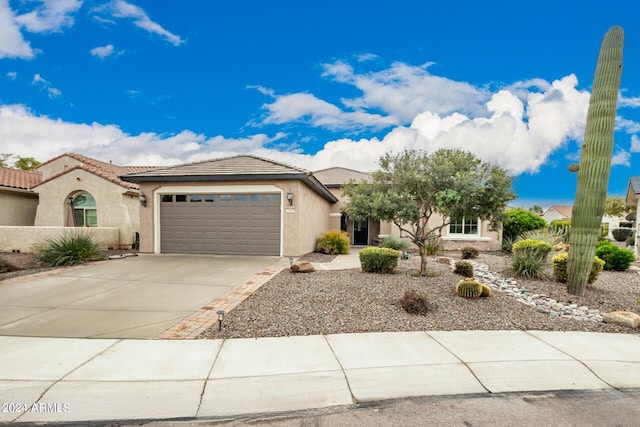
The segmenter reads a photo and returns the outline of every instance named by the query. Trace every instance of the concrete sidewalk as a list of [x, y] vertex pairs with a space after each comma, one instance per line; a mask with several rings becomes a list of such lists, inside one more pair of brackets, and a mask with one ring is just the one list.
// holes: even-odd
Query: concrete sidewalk
[[414, 396], [447, 395], [482, 395], [492, 393], [563, 390], [640, 389], [640, 335], [569, 332], [477, 331], [434, 331], [307, 336], [275, 338], [184, 341], [0, 337], [0, 394], [3, 406], [0, 418], [1, 422], [96, 422], [108, 420], [161, 419], [215, 419], [339, 406]]

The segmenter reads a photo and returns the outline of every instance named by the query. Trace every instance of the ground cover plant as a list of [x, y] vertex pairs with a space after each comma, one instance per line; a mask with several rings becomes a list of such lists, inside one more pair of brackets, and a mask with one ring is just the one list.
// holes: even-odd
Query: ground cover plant
[[327, 254], [347, 254], [349, 251], [349, 237], [346, 232], [339, 230], [330, 230], [320, 236], [321, 237], [317, 240], [316, 251]]
[[72, 230], [64, 233], [57, 237], [47, 239], [36, 248], [35, 259], [45, 266], [53, 267], [83, 264], [92, 261], [105, 260], [106, 256], [99, 246], [91, 236], [81, 230]]

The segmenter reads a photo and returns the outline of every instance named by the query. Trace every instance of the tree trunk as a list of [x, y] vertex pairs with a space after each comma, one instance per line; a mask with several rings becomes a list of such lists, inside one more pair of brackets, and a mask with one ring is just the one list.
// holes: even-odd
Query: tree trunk
[[420, 273], [421, 276], [426, 276], [427, 272], [427, 257], [425, 249], [424, 244], [420, 245], [418, 245], [420, 258], [421, 258]]

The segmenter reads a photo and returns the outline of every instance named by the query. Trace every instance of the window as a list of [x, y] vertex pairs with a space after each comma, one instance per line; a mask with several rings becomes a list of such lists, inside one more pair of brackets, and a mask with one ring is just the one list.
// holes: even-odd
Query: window
[[73, 209], [75, 224], [75, 226], [82, 227], [86, 226], [89, 227], [97, 227], [97, 212], [95, 199], [89, 193], [81, 193], [73, 198]]
[[214, 202], [215, 202], [215, 195], [211, 194], [206, 194], [204, 197], [205, 203]]
[[175, 195], [175, 202], [187, 202], [187, 195], [183, 194], [181, 195]]
[[202, 202], [203, 198], [203, 196], [202, 195], [198, 195], [192, 194], [194, 195], [190, 195], [190, 201], [191, 203], [195, 203]]
[[453, 218], [449, 226], [449, 235], [456, 235], [475, 236], [479, 236], [479, 223], [478, 219], [468, 219], [463, 217], [461, 218]]
[[173, 200], [173, 195], [162, 195], [161, 200], [161, 202], [166, 203], [171, 203]]

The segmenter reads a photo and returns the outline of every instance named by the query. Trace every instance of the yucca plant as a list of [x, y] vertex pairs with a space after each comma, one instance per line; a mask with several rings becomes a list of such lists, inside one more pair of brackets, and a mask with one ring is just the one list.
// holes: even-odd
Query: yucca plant
[[74, 230], [72, 231], [66, 231], [59, 236], [45, 239], [44, 243], [36, 247], [35, 257], [41, 264], [51, 267], [68, 266], [82, 264], [91, 261], [97, 261], [107, 259], [105, 255], [91, 235], [81, 230]]

